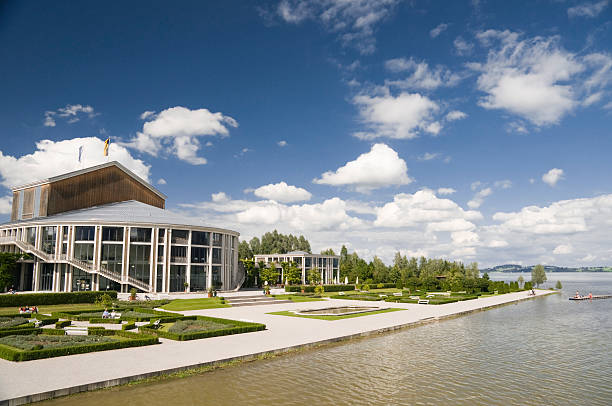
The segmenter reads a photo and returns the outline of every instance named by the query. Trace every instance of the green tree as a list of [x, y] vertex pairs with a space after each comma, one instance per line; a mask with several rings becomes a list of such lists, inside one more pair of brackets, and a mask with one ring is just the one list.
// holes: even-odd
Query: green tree
[[321, 255], [337, 255], [333, 252], [335, 251], [331, 248], [324, 250], [321, 251]]
[[558, 280], [555, 286], [555, 289], [560, 290], [562, 289], [562, 286], [561, 281]]
[[279, 273], [275, 263], [271, 262], [268, 267], [264, 266], [263, 269], [260, 266], [259, 274], [262, 282], [267, 282], [268, 285], [273, 285], [277, 284]]
[[315, 267], [308, 271], [308, 282], [313, 285], [318, 285], [321, 281], [321, 274], [317, 267]]
[[253, 254], [255, 255], [259, 254], [263, 254], [262, 250], [261, 249], [261, 243], [258, 237], [253, 237], [249, 242], [250, 249]]
[[520, 275], [517, 280], [517, 282], [519, 286], [520, 289], [523, 289], [525, 281], [524, 277], [521, 275]]
[[242, 264], [244, 271], [246, 275], [246, 281], [245, 286], [251, 287], [253, 286], [257, 286], [258, 282], [259, 270], [255, 265], [255, 261], [252, 259], [241, 259], [240, 262]]
[[466, 270], [466, 278], [473, 279], [478, 279], [480, 275], [477, 262], [472, 262]]
[[0, 291], [4, 291], [6, 289], [10, 287], [13, 282], [13, 275], [17, 268], [17, 261], [23, 258], [23, 254], [8, 253], [4, 252], [0, 252]]
[[284, 275], [286, 282], [290, 285], [301, 284], [301, 269], [297, 267], [297, 265], [293, 262], [284, 262], [280, 264], [283, 268]]
[[540, 264], [539, 264], [532, 268], [531, 277], [531, 282], [537, 286], [535, 287], [539, 287], [539, 285], [545, 282], [546, 282], [547, 278], [544, 267]]
[[374, 282], [379, 283], [383, 283], [388, 282], [389, 278], [389, 268], [385, 265], [381, 259], [375, 256], [372, 262], [372, 274]]
[[239, 258], [240, 260], [244, 259], [253, 258], [253, 252], [248, 242], [242, 240], [239, 244], [238, 250]]

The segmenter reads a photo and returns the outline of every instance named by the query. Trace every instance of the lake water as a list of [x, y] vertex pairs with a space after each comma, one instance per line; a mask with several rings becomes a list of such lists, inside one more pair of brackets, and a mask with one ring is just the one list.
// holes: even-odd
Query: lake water
[[[97, 405], [120, 404], [156, 406], [181, 405], [251, 405], [255, 404], [302, 405], [573, 405], [582, 403], [592, 405], [612, 405], [612, 299], [575, 302], [567, 300], [577, 289], [582, 294], [612, 294], [612, 274], [592, 273], [548, 273], [548, 285], [553, 286], [559, 279], [563, 285], [562, 294], [527, 301], [419, 327], [262, 361], [251, 362], [186, 378], [112, 389], [44, 402], [45, 405]], [[518, 274], [492, 274], [492, 280], [517, 280]], [[523, 274], [528, 281], [530, 274]]]

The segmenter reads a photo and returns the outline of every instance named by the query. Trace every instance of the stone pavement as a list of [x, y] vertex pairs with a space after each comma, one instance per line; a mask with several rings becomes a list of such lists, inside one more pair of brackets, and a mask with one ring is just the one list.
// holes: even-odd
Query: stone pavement
[[[21, 362], [13, 362], [0, 359], [0, 405], [22, 404], [78, 392], [126, 383], [133, 380], [234, 359], [248, 359], [261, 354], [282, 352], [297, 348], [342, 340], [387, 331], [417, 323], [449, 317], [530, 298], [525, 291], [503, 295], [441, 305], [424, 305], [376, 302], [367, 302], [374, 306], [403, 308], [407, 310], [332, 321], [271, 315], [265, 313], [286, 310], [311, 309], [342, 305], [364, 305], [363, 301], [334, 300], [232, 308], [226, 308], [181, 312], [187, 315], [203, 315], [264, 323], [268, 328], [264, 331], [182, 342], [163, 339], [160, 345], [106, 351]], [[551, 291], [537, 290], [537, 296], [547, 295]]]

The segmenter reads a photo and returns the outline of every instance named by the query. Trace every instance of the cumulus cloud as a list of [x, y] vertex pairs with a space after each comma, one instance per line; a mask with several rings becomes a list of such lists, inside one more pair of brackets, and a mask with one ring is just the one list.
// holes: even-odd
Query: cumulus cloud
[[427, 152], [417, 158], [417, 159], [421, 161], [427, 161], [435, 159], [441, 155], [440, 153], [431, 153]]
[[435, 38], [437, 37], [448, 28], [448, 24], [444, 23], [442, 23], [440, 24], [430, 31], [430, 36], [431, 38]]
[[213, 113], [204, 108], [192, 110], [180, 106], [165, 109], [157, 114], [147, 111], [140, 116], [147, 121], [143, 125], [143, 129], [129, 142], [123, 144], [143, 152], [156, 156], [162, 152], [174, 155], [180, 159], [195, 165], [207, 164], [207, 159], [197, 156], [200, 146], [199, 136], [213, 136], [217, 135], [223, 137], [229, 135], [228, 127], [237, 127], [238, 123], [234, 119], [219, 112]]
[[298, 24], [306, 20], [313, 20], [319, 22], [329, 31], [336, 34], [343, 45], [355, 47], [361, 54], [372, 54], [376, 48], [376, 42], [374, 35], [377, 26], [392, 13], [399, 0], [362, 0], [356, 1], [334, 0], [317, 0], [313, 1], [295, 0], [281, 0], [276, 9], [276, 13], [285, 23]]
[[[104, 141], [94, 137], [86, 137], [59, 141], [43, 140], [36, 143], [36, 150], [32, 153], [17, 157], [6, 155], [0, 150], [0, 168], [1, 184], [6, 187], [15, 186], [100, 164], [107, 162], [107, 158], [103, 155]], [[126, 148], [115, 143], [111, 143], [109, 149], [110, 159], [118, 161], [143, 179], [149, 182], [150, 167], [141, 160], [133, 158]], [[83, 149], [81, 163], [78, 162], [78, 151], [81, 146]]]
[[145, 120], [155, 115], [155, 112], [153, 111], [145, 111], [140, 115], [140, 119], [143, 120]]
[[470, 201], [467, 202], [468, 207], [475, 209], [480, 207], [484, 201], [485, 198], [493, 193], [492, 189], [490, 188], [484, 188], [477, 192]]
[[474, 44], [470, 43], [460, 36], [454, 40], [453, 44], [455, 48], [455, 50], [458, 55], [463, 56], [471, 54], [473, 50], [474, 46]]
[[167, 183], [167, 182], [164, 178], [160, 178], [159, 180], [158, 178], [157, 184], [162, 185], [166, 185]]
[[439, 195], [450, 195], [456, 193], [456, 190], [452, 188], [439, 188], [438, 187], [437, 192]]
[[556, 168], [552, 168], [546, 173], [542, 175], [542, 181], [552, 187], [556, 186], [557, 183], [564, 178], [564, 172], [562, 169]]
[[573, 252], [573, 247], [569, 244], [561, 244], [557, 246], [553, 249], [553, 254], [560, 255], [564, 255], [569, 254]]
[[67, 123], [71, 124], [79, 121], [82, 115], [87, 115], [90, 119], [98, 114], [94, 112], [93, 106], [77, 104], [75, 105], [71, 105], [69, 104], [62, 108], [60, 108], [54, 111], [45, 111], [43, 125], [47, 127], [56, 127], [56, 120], [59, 118], [66, 120]]
[[461, 80], [461, 76], [452, 72], [447, 68], [439, 64], [431, 69], [425, 61], [417, 61], [413, 58], [396, 58], [385, 61], [385, 68], [391, 72], [396, 73], [402, 73], [407, 75], [405, 78], [385, 81], [388, 86], [395, 86], [401, 89], [423, 89], [432, 90], [443, 86], [450, 87], [456, 85]]
[[604, 0], [597, 2], [589, 2], [583, 3], [573, 7], [568, 8], [567, 13], [569, 18], [578, 17], [593, 18], [598, 16], [609, 4], [609, 0]]
[[281, 147], [284, 147], [288, 145], [287, 141], [283, 140], [277, 142], [277, 145]]
[[283, 203], [287, 203], [310, 200], [312, 194], [305, 189], [290, 185], [284, 182], [280, 182], [278, 183], [265, 185], [253, 190], [254, 195], [258, 197]]
[[366, 193], [379, 188], [396, 185], [403, 185], [411, 183], [413, 180], [408, 176], [406, 162], [398, 156], [397, 152], [385, 144], [374, 144], [369, 152], [360, 155], [356, 160], [347, 162], [346, 164], [335, 171], [330, 171], [323, 173], [319, 179], [314, 179], [313, 183], [335, 186], [347, 186], [353, 188], [357, 191], [362, 193]]
[[399, 139], [408, 139], [416, 137], [421, 132], [427, 132], [434, 135], [438, 134], [441, 128], [440, 123], [435, 120], [433, 116], [440, 108], [436, 102], [418, 93], [410, 93], [402, 92], [396, 97], [388, 93], [380, 95], [369, 95], [363, 94], [356, 96], [353, 100], [354, 104], [358, 107], [361, 120], [370, 128], [371, 132], [359, 132], [352, 135], [358, 138], [368, 140], [384, 137]]
[[11, 213], [12, 203], [12, 196], [6, 196], [4, 197], [0, 197], [0, 215], [10, 214]]
[[454, 121], [466, 118], [467, 116], [467, 114], [461, 111], [455, 110], [448, 112], [445, 118], [446, 120], [447, 121]]

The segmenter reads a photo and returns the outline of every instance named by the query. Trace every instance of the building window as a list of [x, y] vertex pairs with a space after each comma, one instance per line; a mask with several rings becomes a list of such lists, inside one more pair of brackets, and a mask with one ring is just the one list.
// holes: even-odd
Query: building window
[[171, 249], [171, 262], [186, 263], [187, 263], [187, 247], [183, 246], [172, 246]]
[[57, 230], [56, 227], [42, 227], [42, 250], [48, 254], [55, 254], [56, 234]]
[[165, 240], [165, 237], [166, 229], [159, 229], [158, 232], [158, 242], [159, 244], [163, 244]]
[[107, 290], [111, 290], [120, 291], [121, 289], [121, 284], [106, 278], [100, 275], [99, 278], [99, 288], [98, 290], [102, 291]]
[[212, 280], [213, 286], [217, 287], [218, 288], [222, 287], [221, 272], [221, 266], [213, 266], [212, 269]]
[[63, 292], [66, 291], [65, 284], [67, 276], [67, 268], [68, 268], [67, 264], [59, 264], [61, 277], [60, 282], [59, 291]]
[[186, 265], [171, 265], [170, 270], [170, 281], [169, 292], [175, 292], [184, 291], [185, 289], [184, 284], [186, 280]]
[[67, 226], [63, 226], [62, 229], [62, 241], [68, 241], [68, 237], [69, 227]]
[[189, 232], [188, 230], [174, 230], [173, 228], [171, 236], [171, 243], [174, 244], [188, 244]]
[[107, 241], [122, 242], [123, 240], [123, 227], [103, 227], [102, 230], [102, 241]]
[[192, 234], [192, 242], [191, 240], [192, 245], [203, 245], [207, 246], [210, 245], [210, 233], [206, 232], [193, 231]]
[[202, 291], [206, 290], [206, 268], [203, 266], [193, 266], [192, 264], [190, 272], [190, 291]]
[[213, 248], [212, 253], [212, 263], [217, 264], [221, 264], [221, 248]]
[[163, 265], [157, 265], [156, 282], [156, 292], [162, 292], [163, 284]]
[[150, 243], [151, 241], [151, 229], [149, 228], [131, 228], [130, 231], [130, 241], [133, 242], [143, 242]]
[[92, 243], [75, 243], [74, 248], [74, 253], [73, 257], [78, 260], [86, 262], [91, 263], [93, 262], [94, 250]]
[[312, 265], [312, 258], [308, 257], [306, 257], [305, 260], [305, 266], [306, 268], [310, 268]]
[[333, 260], [333, 267], [336, 268], [338, 267], [338, 260], [339, 259], [335, 258]]
[[150, 245], [130, 245], [129, 266], [129, 276], [130, 276], [148, 284], [150, 279], [150, 252], [151, 248]]
[[158, 258], [157, 261], [159, 262], [163, 262], [164, 258], [164, 246], [162, 245], [158, 245], [157, 258]]
[[72, 270], [73, 275], [72, 276], [72, 291], [87, 291], [92, 290], [92, 275], [88, 273], [77, 268], [73, 267]]
[[95, 227], [93, 226], [78, 226], [76, 227], [75, 228], [75, 241], [94, 241], [95, 237]]
[[31, 227], [27, 228], [26, 236], [26, 240], [28, 244], [33, 245], [37, 244], [36, 243], [36, 228], [34, 227]]
[[191, 250], [191, 262], [194, 263], [207, 263], [208, 261], [208, 248], [200, 247], [192, 247]]
[[40, 290], [47, 291], [51, 291], [53, 287], [53, 276], [54, 264], [44, 263], [41, 270]]
[[122, 272], [122, 264], [123, 244], [103, 244], [102, 249], [102, 255], [101, 264], [106, 267], [110, 271], [121, 274]]
[[213, 246], [222, 246], [222, 234], [218, 233], [213, 233]]

